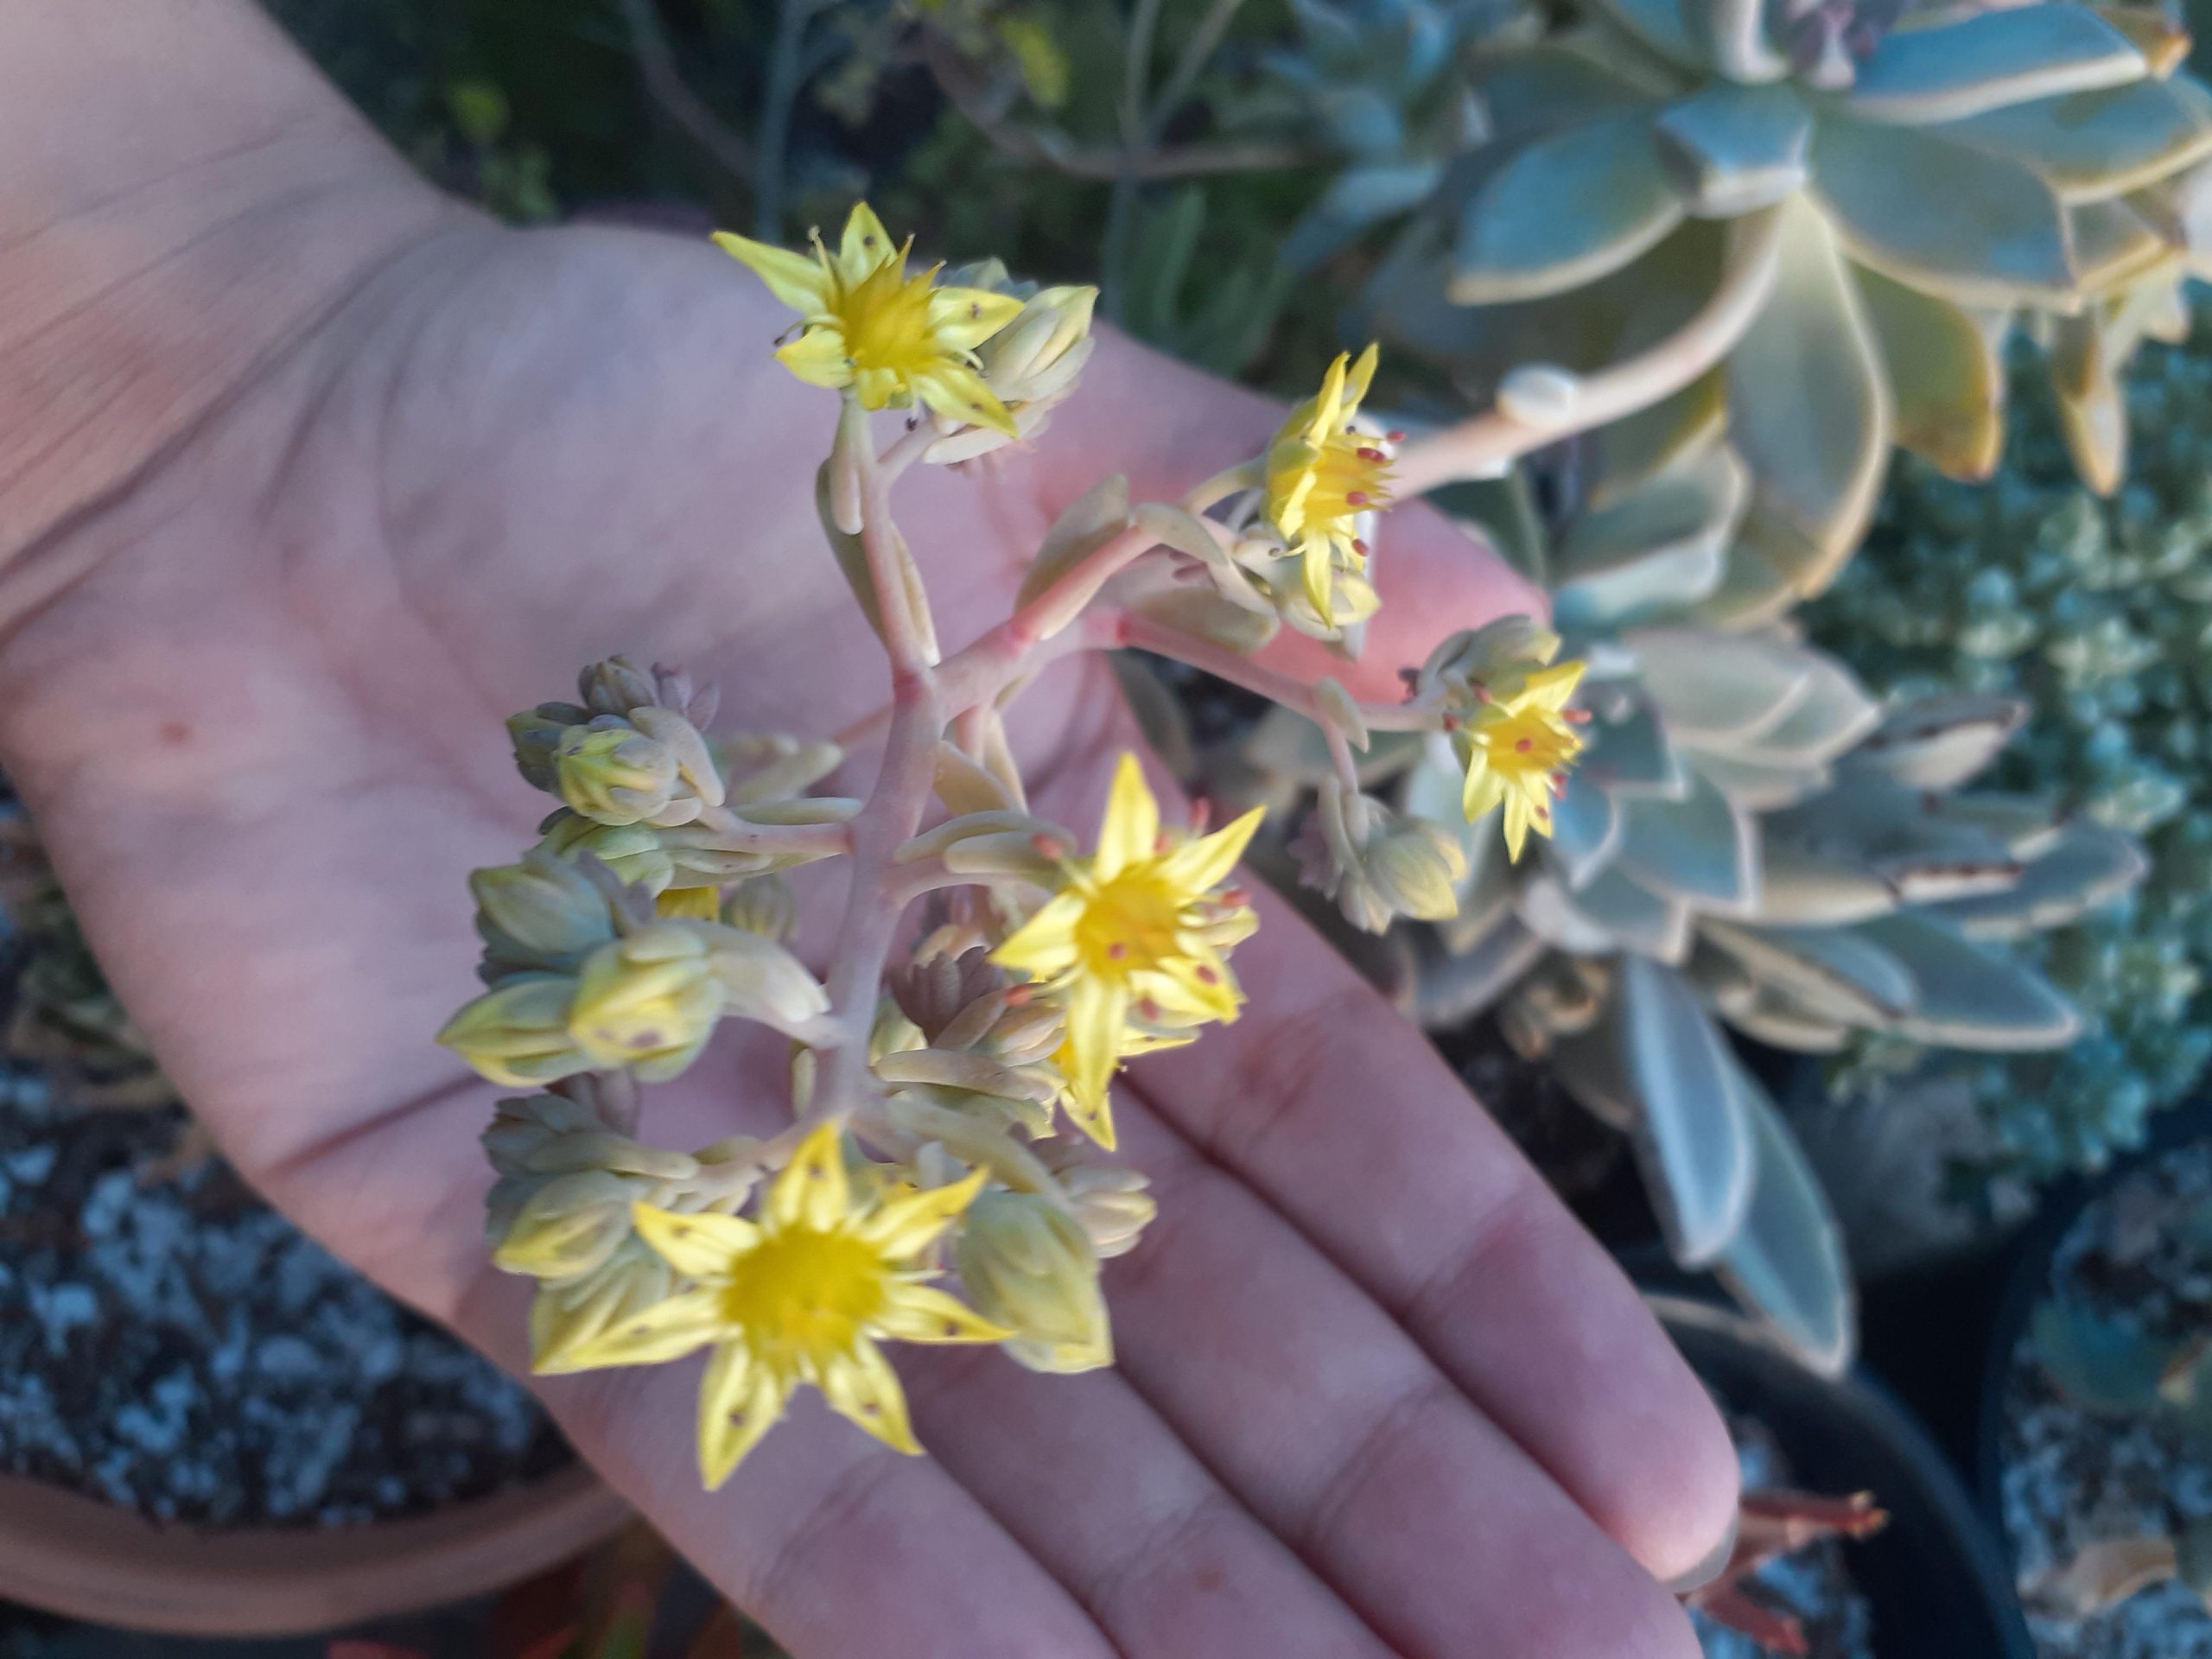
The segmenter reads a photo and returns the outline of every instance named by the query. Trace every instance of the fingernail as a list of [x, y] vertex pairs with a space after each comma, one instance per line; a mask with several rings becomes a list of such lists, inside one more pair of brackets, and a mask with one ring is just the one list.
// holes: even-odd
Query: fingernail
[[1669, 1581], [1664, 1587], [1678, 1598], [1688, 1596], [1717, 1580], [1726, 1569], [1732, 1557], [1738, 1538], [1738, 1522], [1737, 1517], [1732, 1516], [1728, 1528], [1712, 1552], [1694, 1567]]

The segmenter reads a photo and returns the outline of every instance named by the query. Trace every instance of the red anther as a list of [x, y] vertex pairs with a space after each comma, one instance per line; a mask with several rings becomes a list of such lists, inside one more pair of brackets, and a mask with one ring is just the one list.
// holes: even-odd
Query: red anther
[[1191, 829], [1195, 833], [1203, 834], [1210, 824], [1211, 817], [1211, 804], [1209, 798], [1200, 797], [1192, 802], [1191, 815]]
[[1446, 712], [1440, 717], [1440, 728], [1447, 733], [1455, 731], [1459, 728], [1461, 722], [1459, 717], [1453, 713]]
[[1020, 1007], [1028, 1005], [1033, 999], [1034, 993], [1030, 986], [1025, 984], [1009, 987], [1005, 993], [1005, 1005], [1010, 1008]]
[[1156, 1021], [1160, 1020], [1161, 1012], [1160, 1007], [1154, 999], [1147, 997], [1137, 1003], [1137, 1011], [1140, 1016], [1147, 1020]]
[[1347, 504], [1355, 507], [1365, 506], [1370, 499], [1367, 492], [1356, 490], [1346, 493], [1344, 499]]
[[1560, 711], [1560, 718], [1568, 723], [1580, 725], [1588, 723], [1592, 717], [1591, 711], [1584, 709], [1570, 708]]
[[1517, 752], [1525, 753], [1532, 751], [1535, 746], [1533, 738], [1524, 737], [1516, 741], [1515, 747]]
[[1549, 823], [1551, 815], [1548, 808], [1539, 806], [1535, 810], [1534, 816], [1539, 823]]
[[1386, 433], [1386, 440], [1394, 443], [1403, 442], [1408, 435], [1402, 429], [1392, 429]]
[[1492, 696], [1486, 685], [1477, 683], [1471, 688], [1478, 702], [1485, 706], [1493, 701]]
[[[1351, 544], [1355, 552], [1361, 556], [1366, 556], [1370, 551], [1370, 547], [1363, 538], [1355, 537]], [[1412, 675], [1417, 673], [1415, 670], [1402, 670], [1401, 674]]]
[[1065, 857], [1069, 849], [1057, 839], [1039, 831], [1032, 836], [1032, 847], [1041, 856], [1048, 860], [1057, 861]]
[[1379, 462], [1388, 459], [1382, 450], [1371, 447], [1362, 447], [1356, 451], [1357, 457], [1362, 460], [1371, 462]]
[[1109, 945], [1107, 954], [1109, 959], [1118, 961], [1124, 959], [1128, 957], [1129, 946], [1124, 942], [1116, 941]]
[[1249, 891], [1241, 886], [1232, 886], [1223, 890], [1218, 896], [1220, 904], [1230, 906], [1243, 906], [1249, 902]]
[[1202, 965], [1195, 970], [1195, 977], [1202, 983], [1211, 986], [1219, 983], [1220, 976], [1217, 971], [1210, 966]]

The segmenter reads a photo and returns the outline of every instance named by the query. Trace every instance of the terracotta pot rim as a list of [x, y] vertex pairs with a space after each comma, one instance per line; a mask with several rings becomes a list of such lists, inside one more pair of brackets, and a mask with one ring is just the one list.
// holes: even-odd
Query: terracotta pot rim
[[580, 1460], [535, 1480], [423, 1515], [341, 1527], [207, 1529], [153, 1520], [34, 1478], [0, 1475], [0, 1599], [96, 1623], [175, 1635], [244, 1637], [305, 1634], [372, 1618], [404, 1615], [488, 1592], [531, 1576], [601, 1541], [628, 1517], [629, 1507]]

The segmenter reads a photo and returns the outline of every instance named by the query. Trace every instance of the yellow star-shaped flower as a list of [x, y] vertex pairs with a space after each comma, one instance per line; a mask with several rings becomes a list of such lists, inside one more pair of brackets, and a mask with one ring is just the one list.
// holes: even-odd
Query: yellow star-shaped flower
[[918, 1454], [900, 1384], [876, 1338], [925, 1343], [994, 1343], [1009, 1334], [944, 1291], [931, 1287], [913, 1261], [973, 1199], [985, 1179], [981, 1171], [947, 1186], [856, 1201], [845, 1166], [842, 1129], [826, 1123], [806, 1139], [770, 1189], [757, 1221], [715, 1213], [678, 1214], [639, 1203], [632, 1212], [638, 1233], [687, 1286], [579, 1348], [559, 1367], [567, 1370], [669, 1362], [705, 1346], [713, 1351], [698, 1398], [698, 1448], [702, 1476], [709, 1489], [720, 1485], [774, 1423], [800, 1384], [817, 1386], [837, 1412], [898, 1451]]
[[1586, 666], [1580, 660], [1531, 670], [1510, 687], [1499, 687], [1452, 732], [1452, 741], [1467, 771], [1462, 801], [1464, 814], [1471, 823], [1503, 803], [1504, 834], [1510, 858], [1517, 861], [1530, 828], [1547, 837], [1554, 832], [1550, 801], [1585, 745], [1567, 708]]
[[1093, 857], [1062, 860], [1062, 888], [992, 954], [1000, 965], [1025, 973], [1066, 1010], [1066, 1032], [1057, 1058], [1067, 1083], [1069, 1115], [1095, 1141], [1109, 1149], [1115, 1144], [1109, 1099], [1110, 1077], [1122, 1058], [1189, 1040], [1196, 1026], [1235, 1020], [1243, 1000], [1222, 952], [1256, 926], [1254, 912], [1233, 894], [1217, 892], [1240, 859], [1263, 814], [1258, 808], [1208, 836], [1162, 834], [1158, 807], [1134, 755], [1124, 754], [1118, 766]]
[[912, 242], [895, 245], [874, 211], [862, 202], [852, 208], [834, 256], [815, 232], [811, 257], [724, 232], [715, 234], [715, 243], [754, 271], [776, 297], [801, 314], [800, 333], [778, 350], [777, 356], [802, 381], [831, 389], [852, 387], [868, 409], [909, 406], [916, 398], [948, 417], [1017, 435], [1014, 419], [978, 372], [975, 349], [1021, 312], [1020, 300], [981, 289], [933, 286], [937, 269], [910, 277], [906, 269]]
[[1289, 551], [1300, 560], [1305, 595], [1325, 624], [1336, 620], [1335, 592], [1339, 573], [1363, 574], [1368, 548], [1357, 533], [1357, 517], [1389, 504], [1389, 454], [1372, 435], [1354, 431], [1352, 423], [1370, 385], [1379, 354], [1372, 343], [1354, 361], [1343, 353], [1332, 363], [1318, 396], [1293, 411], [1269, 446], [1262, 515], [1281, 533]]

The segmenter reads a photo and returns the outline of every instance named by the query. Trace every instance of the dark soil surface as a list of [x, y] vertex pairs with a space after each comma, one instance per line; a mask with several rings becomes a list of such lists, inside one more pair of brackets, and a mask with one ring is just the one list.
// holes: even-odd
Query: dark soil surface
[[[2031, 1332], [2024, 1334], [2012, 1357], [2004, 1406], [2002, 1495], [2005, 1523], [2024, 1586], [2034, 1582], [2094, 1542], [2163, 1535], [2212, 1515], [2212, 1446], [2186, 1433], [2171, 1414], [2101, 1414], [2065, 1398], [2050, 1380]], [[2174, 1154], [2126, 1178], [2082, 1212], [2061, 1243], [2053, 1263], [2052, 1292], [2106, 1319], [2158, 1338], [2183, 1343], [2212, 1329], [2212, 1147], [2200, 1145]], [[2031, 1611], [2031, 1624], [2041, 1651], [2053, 1659], [2212, 1659], [2212, 1614], [2197, 1597], [2169, 1582], [2146, 1590], [2100, 1614], [2075, 1621]]]

